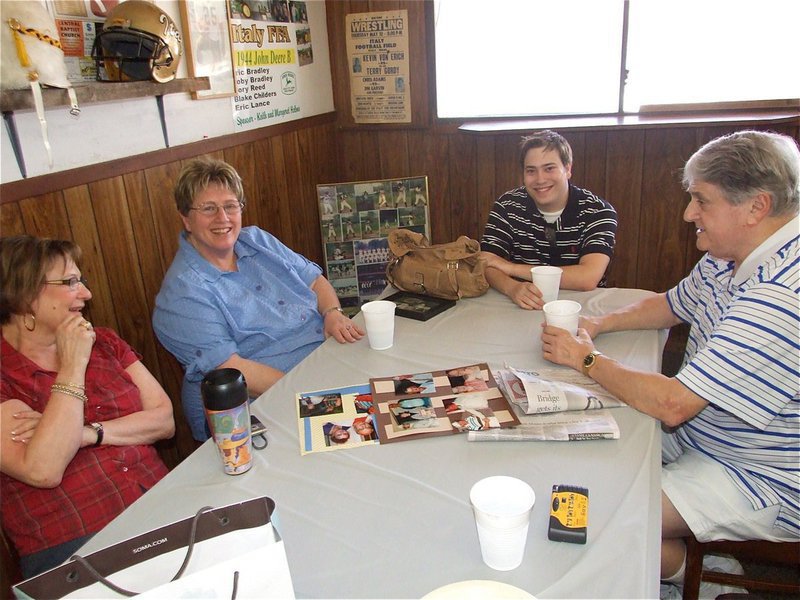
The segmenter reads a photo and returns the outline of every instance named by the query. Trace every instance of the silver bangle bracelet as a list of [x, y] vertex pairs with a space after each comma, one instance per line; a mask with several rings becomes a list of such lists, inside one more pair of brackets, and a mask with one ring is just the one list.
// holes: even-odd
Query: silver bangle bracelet
[[343, 314], [343, 309], [339, 306], [335, 306], [330, 308], [329, 308], [322, 312], [321, 315], [323, 319], [330, 313], [334, 311], [337, 311]]

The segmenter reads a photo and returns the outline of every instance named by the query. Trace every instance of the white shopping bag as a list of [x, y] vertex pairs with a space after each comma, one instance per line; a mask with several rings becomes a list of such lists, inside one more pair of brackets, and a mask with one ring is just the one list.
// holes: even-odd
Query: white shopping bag
[[[271, 518], [275, 504], [270, 498], [263, 497], [223, 507], [205, 509], [195, 516], [129, 539], [79, 559], [75, 557], [63, 565], [15, 585], [14, 592], [17, 598], [31, 599], [58, 598], [120, 598], [130, 596], [130, 591], [140, 598], [295, 598], [282, 539], [272, 525]], [[172, 580], [182, 570], [180, 577]]]

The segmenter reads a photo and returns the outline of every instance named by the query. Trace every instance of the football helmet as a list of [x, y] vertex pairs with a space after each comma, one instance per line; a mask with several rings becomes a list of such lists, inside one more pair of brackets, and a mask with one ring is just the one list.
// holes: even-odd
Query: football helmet
[[[181, 33], [171, 18], [162, 10], [153, 4], [143, 0], [125, 0], [110, 11], [101, 31], [96, 37], [93, 46], [92, 55], [98, 65], [98, 79], [113, 81], [134, 81], [153, 80], [160, 83], [165, 83], [174, 79], [183, 53]], [[104, 69], [105, 77], [101, 76]]]

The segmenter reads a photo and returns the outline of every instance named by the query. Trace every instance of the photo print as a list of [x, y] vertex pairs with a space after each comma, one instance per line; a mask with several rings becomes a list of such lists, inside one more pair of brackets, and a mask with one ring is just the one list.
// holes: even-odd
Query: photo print
[[298, 399], [299, 407], [299, 415], [302, 417], [308, 417], [341, 413], [343, 412], [341, 394], [337, 393], [330, 394], [308, 395], [303, 395]]
[[366, 211], [359, 212], [359, 219], [361, 226], [361, 236], [363, 239], [379, 237], [380, 233], [379, 228], [380, 218], [378, 210], [370, 210]]
[[351, 448], [379, 443], [380, 439], [369, 384], [353, 386], [296, 394], [297, 417], [301, 454], [305, 454]]
[[383, 264], [377, 263], [362, 265], [357, 267], [359, 287], [359, 296], [364, 300], [376, 298], [382, 293], [388, 283], [386, 277], [385, 268]]
[[342, 237], [341, 220], [340, 215], [336, 214], [328, 218], [323, 220], [323, 229], [325, 233], [325, 242], [337, 242], [343, 241]]
[[463, 432], [502, 427], [511, 427], [520, 423], [518, 418], [501, 392], [487, 365], [482, 363], [442, 370], [369, 379], [380, 443], [388, 443], [433, 435], [450, 435]]
[[353, 243], [355, 257], [357, 265], [381, 265], [385, 272], [385, 266], [388, 262], [390, 253], [388, 245], [388, 240], [384, 238], [367, 240], [358, 240]]
[[425, 321], [456, 305], [454, 300], [441, 299], [409, 292], [399, 291], [385, 298], [396, 303], [396, 315], [402, 317], [416, 320]]
[[[385, 271], [391, 257], [387, 237], [392, 228], [402, 227], [420, 233], [430, 239], [429, 206], [430, 202], [426, 176], [379, 180], [321, 184], [316, 186], [321, 236], [325, 253], [325, 272], [333, 284], [345, 312], [351, 316], [358, 312], [360, 305], [381, 295], [387, 286]], [[354, 261], [356, 271], [353, 275], [353, 266], [342, 261]], [[354, 305], [351, 300], [354, 296], [359, 301]], [[351, 281], [354, 276], [356, 280], [355, 284]]]
[[391, 413], [395, 431], [403, 431], [417, 429], [430, 429], [438, 426], [437, 415], [430, 398], [425, 397], [421, 398], [410, 399], [389, 404], [389, 409]]
[[412, 375], [399, 375], [392, 378], [393, 389], [396, 396], [402, 396], [432, 394], [436, 391], [432, 374], [430, 373], [424, 373]]

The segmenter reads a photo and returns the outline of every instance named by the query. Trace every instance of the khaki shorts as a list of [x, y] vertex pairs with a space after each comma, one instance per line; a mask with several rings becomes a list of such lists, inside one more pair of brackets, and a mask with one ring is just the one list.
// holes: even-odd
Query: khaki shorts
[[780, 507], [776, 505], [757, 510], [753, 508], [748, 498], [742, 494], [721, 464], [695, 451], [688, 449], [674, 461], [662, 466], [662, 489], [685, 521], [696, 538], [702, 542], [718, 539], [738, 540], [757, 539], [775, 541], [798, 541], [788, 531], [774, 526]]

